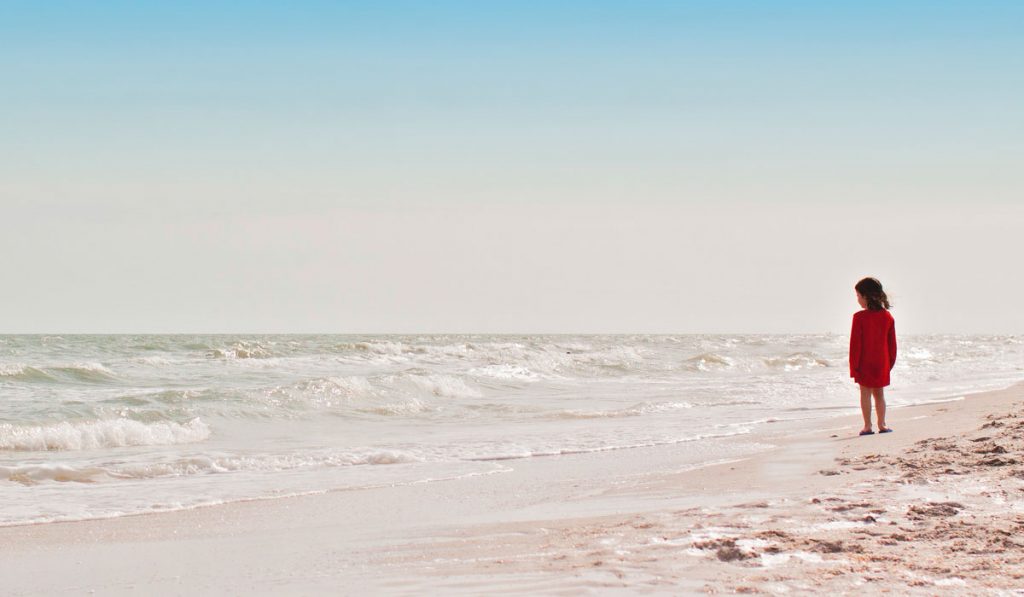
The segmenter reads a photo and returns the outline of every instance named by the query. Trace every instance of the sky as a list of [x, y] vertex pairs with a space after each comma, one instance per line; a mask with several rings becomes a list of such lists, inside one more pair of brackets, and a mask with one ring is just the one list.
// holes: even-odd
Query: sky
[[40, 2], [2, 0], [0, 12], [0, 333], [845, 333], [856, 304], [852, 287], [861, 276], [876, 275], [891, 293], [898, 329], [908, 333], [1024, 333], [1024, 280], [1019, 262], [1024, 248], [1024, 2], [599, 1], [493, 2]]

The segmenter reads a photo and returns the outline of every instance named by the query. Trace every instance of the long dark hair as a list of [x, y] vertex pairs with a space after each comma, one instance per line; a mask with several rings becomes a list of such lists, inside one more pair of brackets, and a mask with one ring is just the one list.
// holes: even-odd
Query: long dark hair
[[890, 303], [881, 283], [876, 278], [868, 277], [859, 281], [855, 286], [855, 290], [865, 298], [867, 302], [868, 310], [874, 310], [887, 309], [891, 308]]

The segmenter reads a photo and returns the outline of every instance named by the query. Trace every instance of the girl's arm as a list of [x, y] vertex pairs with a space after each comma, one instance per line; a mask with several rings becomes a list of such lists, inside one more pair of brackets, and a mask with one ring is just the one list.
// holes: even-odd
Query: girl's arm
[[887, 340], [890, 363], [890, 370], [894, 367], [897, 355], [897, 344], [895, 332], [895, 325], [894, 322], [890, 325], [887, 336]]
[[850, 377], [856, 377], [856, 372], [859, 367], [860, 356], [861, 352], [861, 337], [860, 322], [855, 314], [853, 320], [850, 341], [849, 361], [850, 367]]

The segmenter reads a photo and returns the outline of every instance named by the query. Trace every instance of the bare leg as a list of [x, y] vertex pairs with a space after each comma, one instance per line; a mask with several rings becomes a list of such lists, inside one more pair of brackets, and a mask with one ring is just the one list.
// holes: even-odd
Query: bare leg
[[872, 393], [872, 389], [861, 385], [860, 388], [860, 401], [864, 424], [862, 431], [866, 432], [872, 430], [871, 423], [871, 414], [872, 406], [871, 401]]
[[879, 431], [885, 431], [887, 427], [885, 419], [886, 415], [886, 404], [884, 394], [884, 388], [873, 388], [872, 392], [874, 399], [875, 408], [877, 413], [877, 419]]

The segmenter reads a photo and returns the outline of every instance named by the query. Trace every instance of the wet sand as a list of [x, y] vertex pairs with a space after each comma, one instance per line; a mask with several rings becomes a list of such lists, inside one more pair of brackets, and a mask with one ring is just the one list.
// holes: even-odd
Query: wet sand
[[170, 513], [0, 529], [0, 566], [5, 594], [357, 594], [490, 593], [523, 594], [640, 593], [649, 594], [879, 592], [928, 595], [948, 590], [976, 594], [1008, 592], [1024, 583], [1024, 385], [944, 403], [891, 410], [889, 420], [896, 433], [858, 438], [859, 416], [772, 425], [752, 440], [775, 446], [755, 456], [689, 471], [679, 446], [512, 461], [504, 473], [432, 483], [239, 503]]

